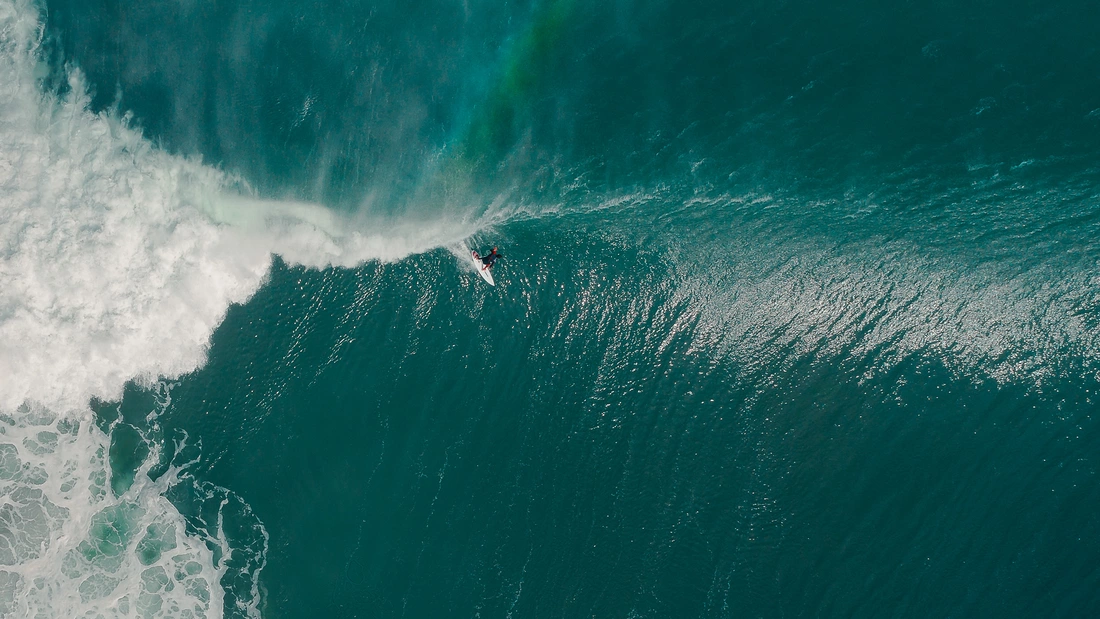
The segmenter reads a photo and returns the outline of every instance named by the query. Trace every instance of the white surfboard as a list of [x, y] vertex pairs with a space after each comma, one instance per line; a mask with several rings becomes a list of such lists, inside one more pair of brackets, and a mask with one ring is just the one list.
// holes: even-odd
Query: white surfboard
[[475, 251], [471, 251], [474, 268], [483, 279], [491, 285], [496, 286], [489, 268], [481, 262], [479, 254]]

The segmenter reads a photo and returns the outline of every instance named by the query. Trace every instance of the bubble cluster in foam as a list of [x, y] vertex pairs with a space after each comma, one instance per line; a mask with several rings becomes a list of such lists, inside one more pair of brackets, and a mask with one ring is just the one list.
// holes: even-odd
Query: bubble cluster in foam
[[45, 618], [60, 617], [222, 617], [224, 597], [219, 584], [225, 572], [226, 560], [216, 561], [213, 547], [223, 554], [234, 552], [221, 540], [188, 535], [185, 520], [163, 495], [169, 487], [180, 482], [178, 466], [153, 481], [147, 473], [154, 457], [142, 467], [130, 488], [117, 496], [109, 486], [108, 439], [88, 418], [61, 417], [43, 408], [26, 406], [0, 417], [0, 553], [0, 616]]

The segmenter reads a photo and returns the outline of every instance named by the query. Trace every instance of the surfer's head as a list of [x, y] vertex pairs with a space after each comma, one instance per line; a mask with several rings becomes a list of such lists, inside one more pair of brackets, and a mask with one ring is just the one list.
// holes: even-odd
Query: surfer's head
[[496, 253], [497, 251], [497, 247], [493, 247], [492, 249], [492, 253]]

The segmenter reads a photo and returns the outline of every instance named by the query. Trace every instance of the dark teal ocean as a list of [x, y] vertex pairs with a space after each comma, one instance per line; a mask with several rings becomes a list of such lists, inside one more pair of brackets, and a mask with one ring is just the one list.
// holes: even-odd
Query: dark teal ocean
[[[20, 83], [0, 99], [0, 282], [0, 370], [12, 377], [0, 397], [0, 616], [351, 618], [1098, 617], [1100, 604], [1100, 9], [1087, 2], [513, 1], [0, 0], [0, 79]], [[495, 245], [503, 255], [490, 288], [465, 258]]]

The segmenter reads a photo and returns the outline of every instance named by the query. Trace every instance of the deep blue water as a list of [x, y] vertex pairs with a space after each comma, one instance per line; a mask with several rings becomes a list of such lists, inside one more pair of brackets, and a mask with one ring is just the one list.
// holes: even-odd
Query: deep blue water
[[206, 363], [176, 379], [130, 384], [121, 400], [96, 400], [97, 423], [110, 435], [114, 492], [123, 494], [143, 462], [154, 477], [187, 460], [187, 481], [165, 491], [196, 537], [226, 539], [225, 616], [283, 617], [1090, 617], [1100, 613], [1097, 389], [1100, 385], [1100, 48], [1096, 7], [1086, 3], [648, 2], [278, 2], [50, 0], [44, 10], [42, 92], [67, 97], [73, 68], [86, 75], [90, 110], [126, 120], [158, 148], [234, 175], [261, 210], [286, 201], [317, 203], [363, 235], [458, 220], [471, 227], [470, 248], [501, 247], [495, 287], [487, 287], [460, 257], [467, 251], [455, 238], [337, 266], [275, 254], [264, 283], [213, 327]]

